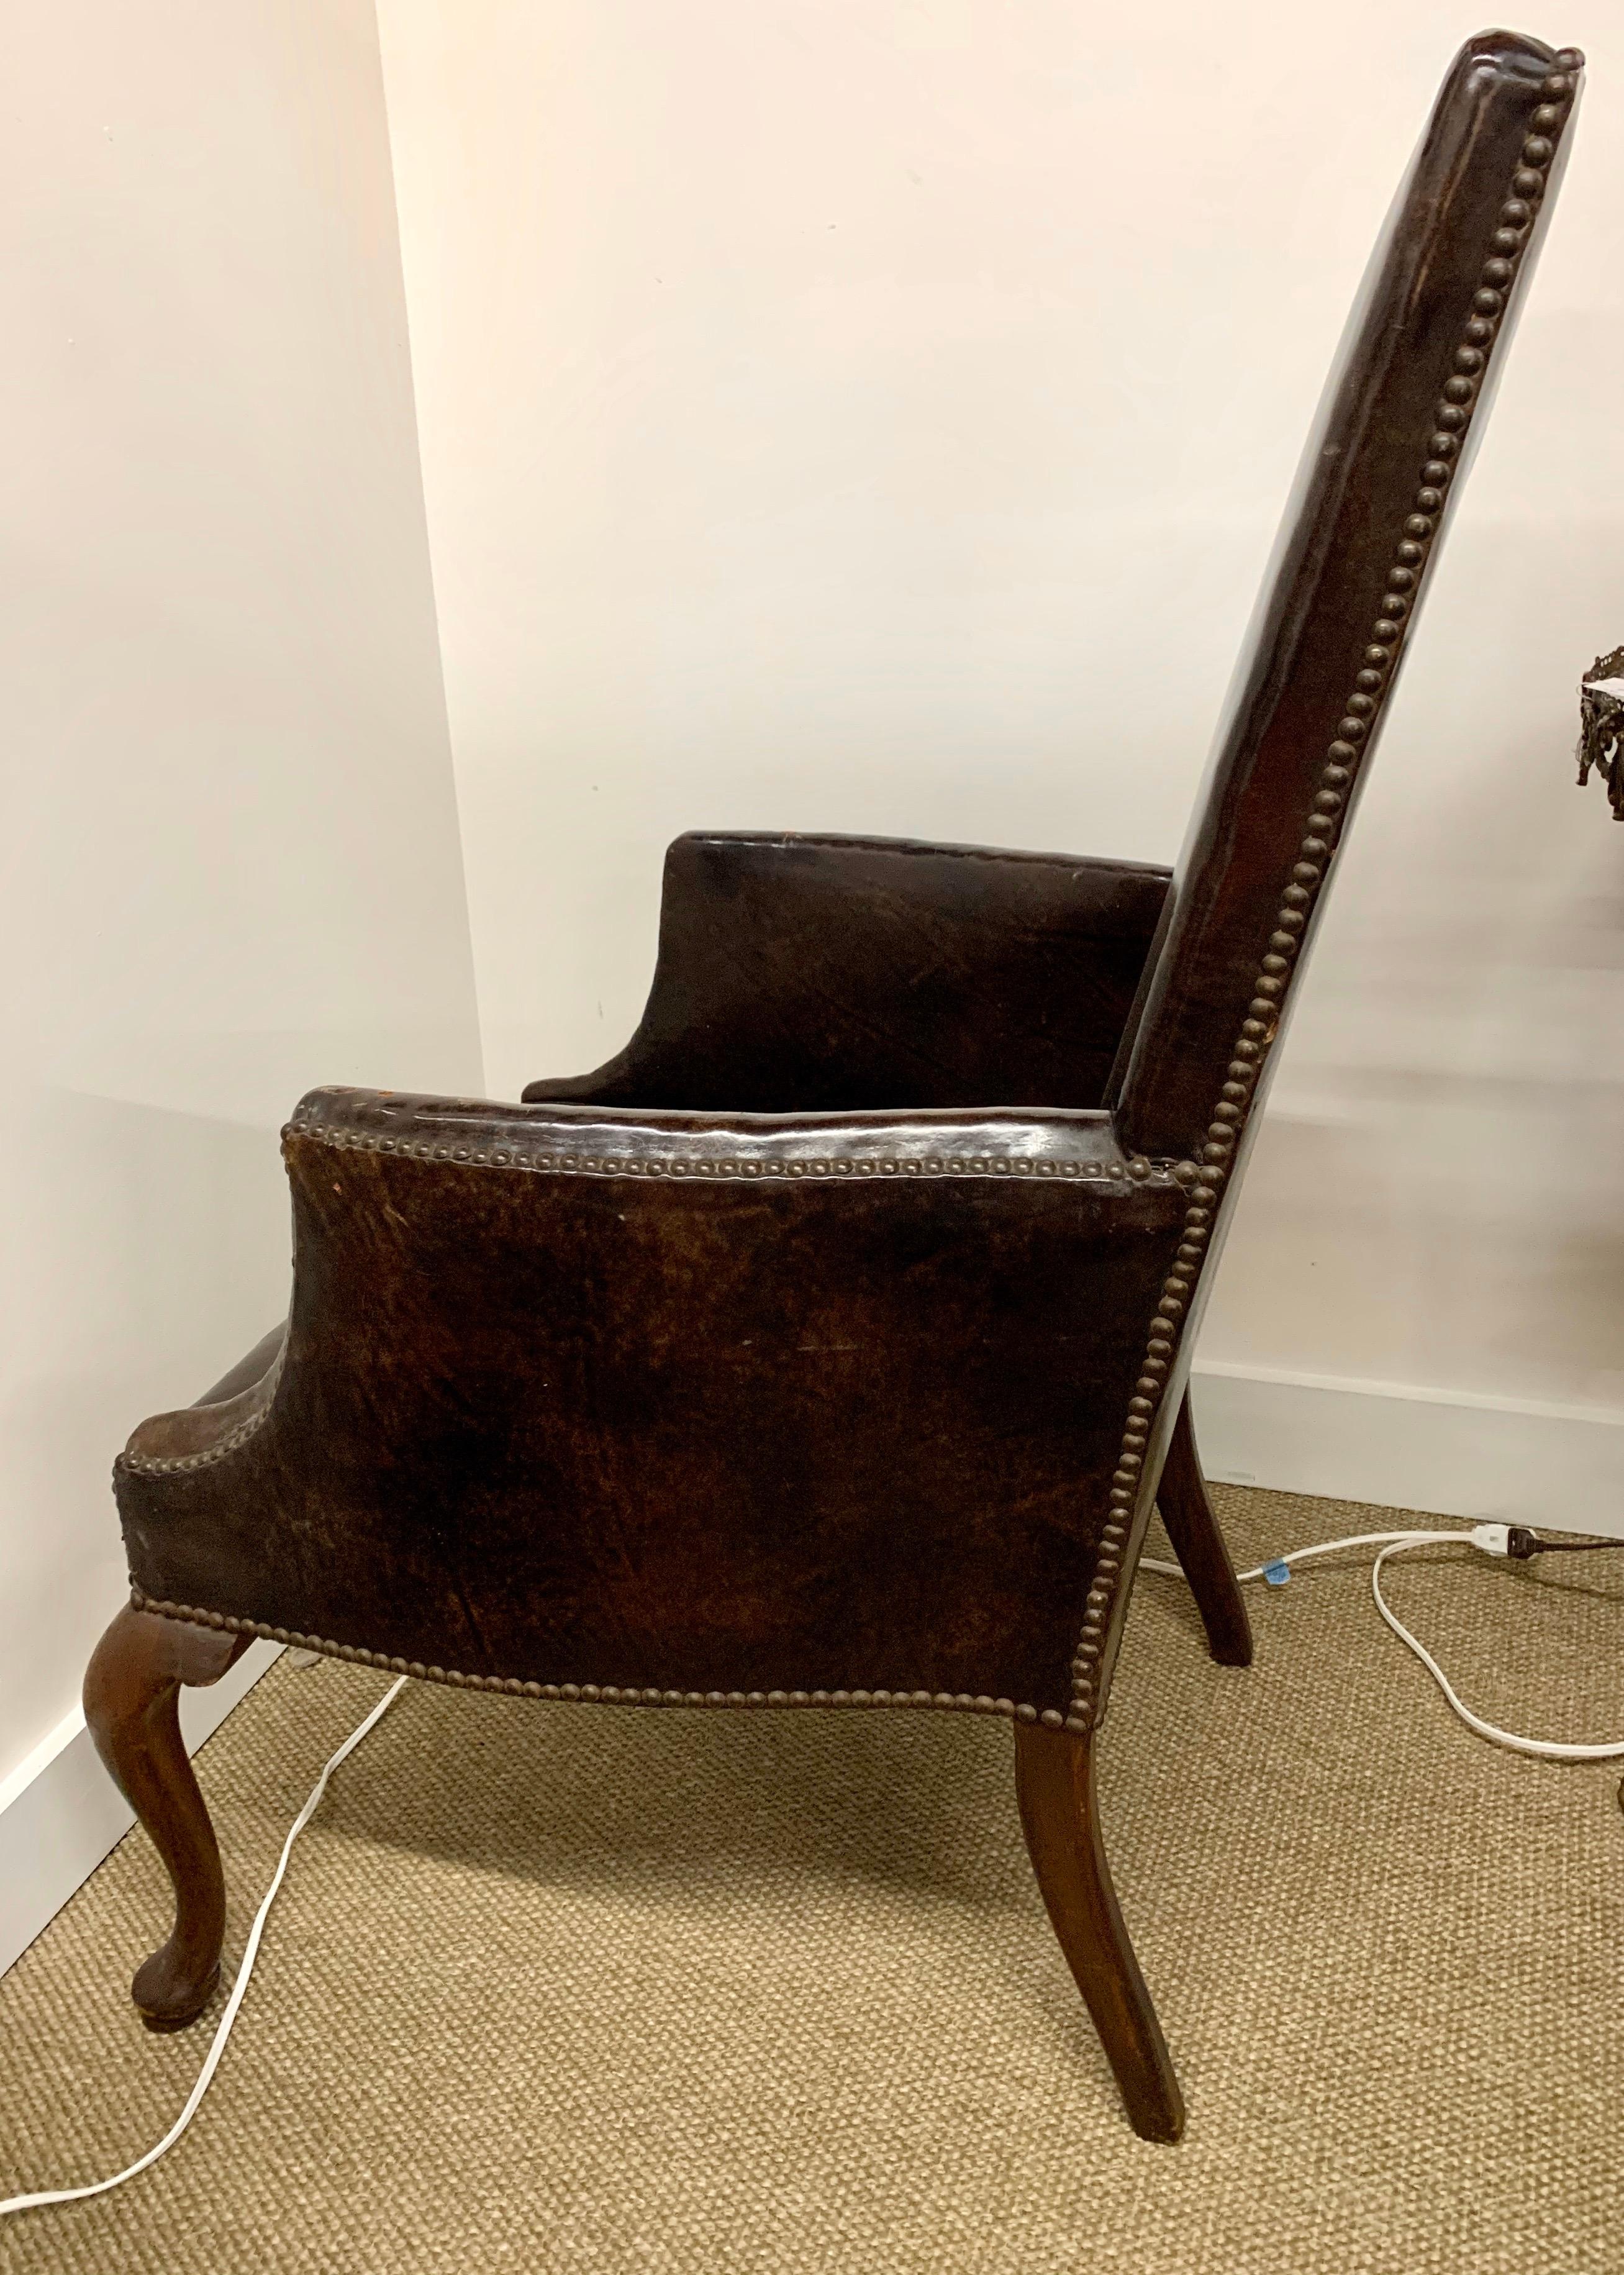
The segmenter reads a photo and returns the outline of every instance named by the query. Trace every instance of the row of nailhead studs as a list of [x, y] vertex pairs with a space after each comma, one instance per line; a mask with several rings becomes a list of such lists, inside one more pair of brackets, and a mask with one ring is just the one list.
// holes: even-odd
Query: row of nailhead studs
[[273, 1397], [282, 1373], [286, 1353], [285, 1341], [264, 1386], [262, 1402], [253, 1413], [224, 1438], [198, 1452], [187, 1455], [162, 1457], [124, 1451], [114, 1465], [134, 1474], [160, 1475], [202, 1470], [227, 1458], [258, 1433], [268, 1417]]
[[1478, 393], [1487, 359], [1555, 147], [1551, 134], [1561, 123], [1582, 56], [1565, 49], [1544, 87], [1472, 304], [1472, 311], [1444, 388], [1412, 511], [1404, 523], [1377, 622], [1322, 768], [1309, 828], [1287, 884], [1203, 1149], [1201, 1181], [1192, 1190], [1173, 1269], [1166, 1278], [1125, 1425], [1094, 1575], [1072, 1664], [1072, 1705], [1065, 1727], [1078, 1733], [1091, 1729], [1098, 1706], [1098, 1670], [1150, 1434], [1210, 1236], [1213, 1212], [1277, 1026], [1300, 941], [1323, 879], [1361, 752], [1390, 683], [1394, 656], [1444, 503], [1444, 494]]
[[928, 1709], [976, 1712], [1059, 1729], [1064, 1719], [1060, 1712], [986, 1695], [876, 1689], [706, 1692], [592, 1684], [550, 1684], [517, 1678], [469, 1674], [194, 1606], [149, 1599], [132, 1587], [131, 1599], [133, 1608], [231, 1633], [245, 1634], [338, 1658], [344, 1661], [459, 1688], [551, 1700], [691, 1707], [832, 1707]]
[[[306, 1136], [338, 1149], [377, 1151], [575, 1174], [766, 1174], [754, 1163], [613, 1160], [569, 1156], [526, 1160], [499, 1151], [491, 1154], [401, 1141], [318, 1125], [307, 1120], [283, 1134]], [[1190, 1180], [1197, 1173], [1193, 1164], [1153, 1163], [1137, 1156], [1125, 1166], [1001, 1160], [988, 1157], [960, 1164], [932, 1159], [922, 1165], [925, 1174], [1035, 1174], [1166, 1184]], [[119, 1460], [130, 1473], [149, 1475], [187, 1473], [207, 1469], [238, 1450], [262, 1427], [269, 1411], [268, 1390], [265, 1403], [236, 1431], [207, 1449], [185, 1456], [160, 1457], [125, 1452]], [[855, 1171], [861, 1174], [917, 1173], [922, 1166], [913, 1161], [868, 1163], [837, 1160], [786, 1164], [777, 1174], [793, 1175]]]
[[[685, 1172], [757, 1175], [755, 1164], [615, 1161], [577, 1158], [521, 1160], [500, 1152], [491, 1155], [374, 1138], [369, 1134], [329, 1129], [307, 1122], [283, 1134], [306, 1136], [341, 1150], [372, 1150], [534, 1169], [584, 1174]], [[1198, 1174], [1192, 1163], [1152, 1163], [1137, 1156], [1125, 1166], [1000, 1160], [987, 1157], [959, 1165], [933, 1159], [924, 1164], [925, 1173], [940, 1175], [1016, 1173], [1129, 1180], [1143, 1183], [1187, 1183]], [[125, 1452], [119, 1459], [127, 1472], [146, 1475], [169, 1475], [202, 1470], [228, 1457], [255, 1435], [268, 1418], [272, 1380], [264, 1404], [230, 1436], [195, 1454], [168, 1458]], [[888, 1161], [856, 1164], [857, 1174], [913, 1172], [918, 1164]], [[808, 1174], [850, 1170], [855, 1165], [842, 1160], [804, 1165]], [[779, 1172], [793, 1176], [803, 1173], [798, 1162]]]
[[[119, 1457], [126, 1472], [154, 1476], [196, 1472], [227, 1458], [257, 1433], [268, 1417], [274, 1378], [263, 1404], [228, 1437], [191, 1455], [163, 1457], [126, 1452]], [[1095, 1165], [1037, 1163], [1037, 1174], [1127, 1178], [1141, 1183], [1187, 1183], [1197, 1175], [1193, 1163], [1153, 1164], [1137, 1156], [1124, 1168], [1113, 1163], [1104, 1173]], [[485, 1161], [487, 1156], [422, 1145], [415, 1147], [345, 1130], [333, 1131], [306, 1122], [298, 1132], [339, 1149], [415, 1152], [427, 1157]], [[622, 1168], [638, 1169], [644, 1165], [565, 1158], [555, 1165], [564, 1171], [615, 1173]], [[1014, 1168], [1030, 1174], [1035, 1166], [1026, 1160], [1015, 1164], [989, 1159], [963, 1164], [964, 1173], [1000, 1174]], [[548, 1159], [512, 1162], [505, 1153], [491, 1157], [496, 1164], [544, 1170], [555, 1166]], [[925, 1164], [927, 1172], [957, 1174], [954, 1165], [933, 1160]], [[808, 1166], [815, 1172], [850, 1165], [817, 1162]], [[708, 1165], [668, 1164], [677, 1174], [691, 1165], [703, 1171]], [[897, 1163], [886, 1162], [876, 1165], [881, 1171], [895, 1171]], [[798, 1175], [801, 1164], [791, 1164], [787, 1174]], [[719, 1163], [714, 1167], [724, 1173], [733, 1166]], [[754, 1174], [754, 1165], [747, 1165], [744, 1174]], [[916, 1165], [903, 1162], [904, 1171]]]
[[268, 1394], [265, 1404], [234, 1432], [205, 1449], [188, 1455], [167, 1457], [147, 1455], [125, 1450], [117, 1458], [117, 1465], [132, 1474], [163, 1475], [202, 1470], [229, 1457], [256, 1435], [263, 1426], [270, 1410]]
[[508, 1149], [480, 1149], [388, 1137], [307, 1121], [287, 1125], [283, 1138], [305, 1137], [341, 1150], [359, 1150], [414, 1158], [561, 1174], [661, 1177], [761, 1178], [1007, 1175], [1114, 1180], [1161, 1185], [1190, 1180], [1197, 1173], [1194, 1165], [1133, 1157], [1124, 1163], [1061, 1161], [1025, 1157], [834, 1158], [783, 1161], [720, 1158], [578, 1156], [573, 1154], [527, 1156]]

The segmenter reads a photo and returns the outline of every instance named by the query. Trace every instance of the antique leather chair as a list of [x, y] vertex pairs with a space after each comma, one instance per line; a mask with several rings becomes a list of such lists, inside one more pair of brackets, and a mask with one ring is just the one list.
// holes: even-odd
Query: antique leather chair
[[90, 1726], [176, 1882], [176, 1931], [134, 1978], [136, 2003], [158, 2028], [194, 2017], [216, 1980], [224, 1905], [215, 1840], [176, 1728], [177, 1686], [214, 1681], [256, 1635], [463, 1688], [617, 1705], [978, 1711], [1012, 1720], [1020, 1810], [1042, 1893], [1140, 2134], [1172, 2140], [1183, 2123], [1178, 2088], [1111, 1888], [1096, 1817], [1093, 1754], [1139, 1547], [1157, 1495], [1220, 1659], [1247, 1660], [1248, 1627], [1196, 1461], [1184, 1401], [1191, 1342], [1295, 986], [1555, 188], [1582, 57], [1495, 31], [1469, 42], [1451, 69], [1367, 276], [1313, 435], [1178, 868], [839, 838], [692, 835], [670, 850], [653, 993], [631, 1045], [593, 1077], [533, 1085], [521, 1106], [326, 1088], [305, 1098], [283, 1135], [296, 1233], [291, 1319], [193, 1407], [142, 1424], [115, 1470], [133, 1586], [86, 1678]]

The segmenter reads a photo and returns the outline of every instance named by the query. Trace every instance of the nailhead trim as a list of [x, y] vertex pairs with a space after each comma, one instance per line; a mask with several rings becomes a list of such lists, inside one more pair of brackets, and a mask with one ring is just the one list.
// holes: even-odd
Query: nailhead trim
[[297, 1117], [283, 1128], [283, 1138], [308, 1138], [330, 1148], [556, 1175], [694, 1182], [785, 1181], [797, 1179], [872, 1181], [899, 1176], [944, 1179], [1012, 1176], [1105, 1183], [1124, 1190], [1130, 1185], [1166, 1186], [1184, 1181], [1190, 1166], [1136, 1155], [1126, 1161], [1084, 1162], [1020, 1156], [896, 1157], [837, 1155], [809, 1160], [739, 1159], [732, 1157], [585, 1155], [565, 1153], [525, 1157], [509, 1147], [458, 1147], [320, 1122], [313, 1116]]
[[[1197, 1174], [1194, 1164], [1133, 1157], [1126, 1162], [1081, 1163], [993, 1157], [901, 1159], [835, 1156], [808, 1161], [762, 1163], [684, 1157], [652, 1157], [636, 1160], [567, 1154], [522, 1158], [505, 1148], [466, 1148], [321, 1123], [308, 1104], [298, 1109], [283, 1136], [306, 1138], [336, 1150], [388, 1153], [555, 1175], [727, 1181], [740, 1175], [774, 1179], [842, 1177], [864, 1181], [900, 1174], [939, 1178], [1017, 1175], [1093, 1179], [1125, 1193], [1135, 1186], [1188, 1185]], [[782, 1694], [661, 1693], [626, 1689], [540, 1685], [413, 1665], [319, 1637], [301, 1636], [196, 1607], [146, 1599], [133, 1591], [135, 1606], [232, 1632], [244, 1632], [455, 1686], [549, 1697], [594, 1697], [619, 1703], [702, 1705], [778, 1704], [931, 1706], [994, 1713], [1059, 1729], [1066, 1718], [1057, 1710], [978, 1696], [862, 1690]], [[204, 1470], [236, 1453], [265, 1425], [286, 1346], [262, 1405], [228, 1437], [195, 1454], [166, 1457], [123, 1453], [115, 1466], [140, 1475], [167, 1476]]]
[[1285, 889], [1202, 1151], [1201, 1181], [1191, 1190], [1179, 1262], [1166, 1279], [1122, 1440], [1096, 1566], [1108, 1576], [1091, 1589], [1073, 1666], [1072, 1704], [1064, 1727], [1080, 1735], [1092, 1729], [1099, 1712], [1099, 1677], [1111, 1606], [1138, 1495], [1138, 1479], [1152, 1417], [1159, 1404], [1234, 1151], [1247, 1123], [1259, 1075], [1273, 1045], [1307, 914], [1321, 888], [1350, 786], [1386, 696], [1460, 445], [1472, 416], [1487, 360], [1556, 147], [1549, 135], [1564, 123], [1582, 54], [1568, 49], [1557, 56], [1559, 70], [1545, 80], [1508, 200], [1505, 201], [1449, 377], [1444, 382], [1412, 511], [1406, 518], [1363, 664], [1326, 753], [1308, 829]]
[[518, 1678], [467, 1674], [197, 1606], [147, 1598], [132, 1584], [130, 1604], [135, 1609], [215, 1629], [269, 1640], [379, 1670], [456, 1688], [556, 1701], [604, 1703], [647, 1706], [902, 1709], [971, 1712], [1058, 1729], [1065, 1725], [1061, 1712], [1001, 1697], [880, 1688], [704, 1692], [648, 1687], [540, 1682]]
[[[1126, 1162], [1084, 1163], [983, 1156], [956, 1161], [944, 1157], [909, 1158], [835, 1157], [808, 1161], [764, 1162], [670, 1157], [631, 1158], [561, 1155], [520, 1158], [507, 1149], [452, 1147], [426, 1140], [415, 1141], [320, 1122], [303, 1107], [281, 1134], [308, 1138], [332, 1148], [520, 1169], [529, 1173], [602, 1177], [631, 1176], [693, 1182], [728, 1182], [739, 1176], [775, 1181], [841, 1177], [863, 1182], [899, 1175], [943, 1178], [1016, 1175], [1103, 1182], [1124, 1192], [1136, 1184], [1165, 1188], [1195, 1175], [1193, 1165], [1135, 1157]], [[193, 1455], [158, 1457], [125, 1451], [116, 1465], [132, 1474], [161, 1477], [205, 1470], [240, 1450], [265, 1425], [285, 1352], [284, 1344], [262, 1405], [227, 1437]]]
[[[900, 1174], [942, 1179], [1012, 1175], [1102, 1181], [1124, 1193], [1135, 1184], [1162, 1187], [1190, 1182], [1195, 1165], [1135, 1157], [1126, 1162], [1083, 1163], [985, 1156], [957, 1161], [940, 1157], [875, 1160], [870, 1157], [842, 1157], [777, 1163], [669, 1157], [630, 1158], [555, 1155], [523, 1159], [504, 1149], [452, 1147], [321, 1123], [303, 1108], [283, 1130], [283, 1138], [302, 1137], [336, 1150], [378, 1153], [555, 1175], [605, 1177], [631, 1176], [693, 1182], [728, 1182], [741, 1175], [768, 1180], [845, 1178], [864, 1183]], [[115, 1464], [129, 1473], [156, 1477], [206, 1470], [239, 1450], [265, 1425], [285, 1352], [284, 1344], [262, 1405], [225, 1438], [200, 1452], [180, 1456], [156, 1456], [125, 1451]]]
[[275, 1394], [283, 1372], [287, 1346], [285, 1341], [278, 1352], [266, 1385], [263, 1401], [254, 1412], [227, 1436], [206, 1448], [187, 1455], [162, 1457], [123, 1451], [117, 1458], [114, 1469], [141, 1475], [170, 1475], [203, 1470], [228, 1458], [261, 1432], [269, 1416]]

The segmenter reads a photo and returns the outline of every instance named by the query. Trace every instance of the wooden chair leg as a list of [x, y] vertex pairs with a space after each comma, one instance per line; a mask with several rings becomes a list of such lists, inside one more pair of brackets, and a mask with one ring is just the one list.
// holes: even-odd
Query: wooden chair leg
[[1166, 1529], [1193, 1593], [1207, 1634], [1212, 1656], [1220, 1664], [1242, 1667], [1252, 1664], [1253, 1645], [1250, 1622], [1227, 1547], [1209, 1500], [1194, 1438], [1188, 1390], [1177, 1416], [1157, 1495], [1158, 1505]]
[[1017, 1799], [1031, 1858], [1054, 1931], [1102, 2041], [1134, 2129], [1144, 2139], [1168, 2143], [1178, 2141], [1185, 2126], [1182, 2099], [1157, 2017], [1137, 1965], [1110, 1878], [1098, 1819], [1091, 1739], [1018, 1723], [1015, 1729]]
[[224, 1886], [216, 1840], [178, 1727], [178, 1692], [182, 1684], [205, 1686], [221, 1678], [251, 1640], [126, 1606], [112, 1621], [92, 1656], [83, 1688], [87, 1720], [102, 1759], [155, 1845], [174, 1886], [178, 1914], [171, 1936], [137, 1971], [132, 1987], [134, 2001], [150, 2028], [178, 2030], [205, 2007], [217, 1982], [224, 1923]]

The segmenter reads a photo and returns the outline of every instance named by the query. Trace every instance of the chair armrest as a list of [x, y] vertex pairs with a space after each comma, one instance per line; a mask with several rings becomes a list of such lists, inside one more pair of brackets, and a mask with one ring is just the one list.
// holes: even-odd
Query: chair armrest
[[681, 1698], [864, 1690], [966, 1704], [984, 1696], [1062, 1718], [1149, 1317], [1177, 1241], [1186, 1198], [1169, 1164], [1124, 1161], [1106, 1115], [1072, 1112], [755, 1117], [516, 1106], [328, 1090], [304, 1100], [284, 1136], [294, 1207], [294, 1292], [285, 1345], [272, 1372], [228, 1402], [156, 1418], [136, 1432], [116, 1472], [133, 1581], [142, 1601], [472, 1682]]
[[950, 1107], [1098, 1107], [1163, 907], [1170, 873], [1146, 865], [888, 840], [691, 834], [676, 841], [666, 858], [657, 965], [648, 1003], [631, 1043], [593, 1074], [529, 1085], [525, 1100], [765, 1112], [874, 1110]]

